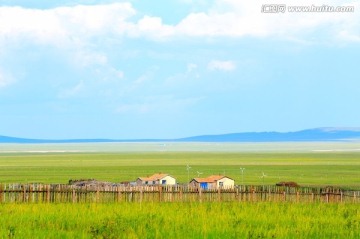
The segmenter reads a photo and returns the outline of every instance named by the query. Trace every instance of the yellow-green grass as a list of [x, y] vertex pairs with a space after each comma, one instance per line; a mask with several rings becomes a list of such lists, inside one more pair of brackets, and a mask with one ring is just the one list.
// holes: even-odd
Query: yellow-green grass
[[[135, 181], [137, 177], [160, 172], [172, 174], [181, 183], [186, 183], [188, 179], [198, 176], [197, 172], [202, 172], [201, 177], [213, 174], [224, 174], [236, 180], [236, 184], [273, 184], [280, 181], [294, 181], [304, 186], [313, 185], [335, 185], [356, 188], [360, 187], [360, 152], [255, 152], [209, 152], [166, 152], [148, 152], [74, 153], [6, 153], [0, 154], [0, 183], [29, 183], [33, 182], [46, 183], [67, 183], [69, 179], [94, 178], [99, 180], [116, 182], [125, 181]], [[185, 170], [187, 163], [192, 167], [189, 173]], [[245, 168], [243, 178], [239, 167]], [[260, 178], [263, 172], [267, 175], [264, 179]]]
[[86, 204], [0, 204], [0, 238], [150, 238], [297, 238], [359, 238], [360, 224], [360, 210], [357, 204], [282, 203], [264, 202], [254, 203], [225, 202], [221, 203], [154, 203]]
[[[64, 203], [42, 204], [20, 204], [4, 203], [0, 204], [0, 238], [359, 238], [360, 225], [360, 210], [358, 205], [349, 203], [343, 204], [272, 202], [223, 202], [201, 203], [163, 203], [156, 203], [68, 204]], [[55, 154], [54, 150], [35, 150], [31, 153], [34, 146], [20, 146], [29, 148], [24, 151], [12, 150], [0, 148], [0, 183], [67, 183], [69, 179], [94, 178], [99, 180], [116, 182], [125, 181], [134, 181], [137, 177], [159, 172], [169, 173], [178, 179], [179, 183], [186, 183], [189, 178], [198, 177], [197, 171], [202, 172], [201, 177], [213, 174], [225, 174], [236, 180], [236, 184], [273, 184], [279, 181], [295, 181], [304, 186], [336, 185], [341, 187], [360, 188], [360, 153], [354, 145], [340, 145], [347, 150], [331, 150], [335, 145], [321, 144], [301, 144], [291, 145], [291, 149], [281, 150], [283, 144], [269, 145], [241, 145], [242, 150], [234, 150], [233, 145], [208, 145], [199, 147], [195, 145], [176, 145], [176, 150], [159, 151], [155, 150], [148, 150], [151, 145], [146, 145], [145, 150], [140, 150], [142, 145], [136, 144], [136, 150], [109, 150], [96, 148], [92, 153], [89, 145], [81, 146], [89, 148], [80, 152], [69, 152], [67, 145], [61, 145], [65, 152]], [[187, 163], [192, 167], [189, 173], [185, 170]], [[245, 168], [243, 178], [239, 167]], [[267, 175], [264, 179], [260, 178], [263, 172]], [[314, 151], [310, 149], [320, 149], [325, 151]]]

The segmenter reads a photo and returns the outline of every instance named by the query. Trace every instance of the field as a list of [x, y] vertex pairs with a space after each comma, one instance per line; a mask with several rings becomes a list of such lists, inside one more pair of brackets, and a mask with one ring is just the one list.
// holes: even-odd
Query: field
[[[99, 180], [115, 182], [126, 181], [134, 181], [138, 177], [160, 172], [168, 173], [177, 178], [178, 182], [185, 183], [190, 179], [199, 175], [204, 176], [214, 174], [225, 174], [235, 180], [237, 184], [274, 184], [280, 181], [294, 181], [304, 186], [321, 185], [334, 185], [355, 188], [360, 187], [360, 145], [348, 143], [290, 143], [286, 144], [176, 144], [165, 146], [161, 144], [137, 144], [55, 145], [5, 145], [0, 152], [0, 183], [67, 183], [69, 179], [92, 178]], [[186, 169], [187, 164], [191, 166], [189, 174]], [[245, 167], [244, 174], [239, 170]], [[261, 178], [263, 172], [268, 176]]]
[[357, 204], [323, 204], [313, 203], [309, 204], [297, 203], [236, 203], [158, 203], [136, 204], [129, 203], [111, 204], [0, 204], [0, 221], [1, 227], [0, 238], [215, 238], [358, 238], [360, 227], [360, 211]]
[[[212, 174], [224, 174], [236, 180], [236, 184], [272, 185], [279, 181], [294, 181], [304, 186], [316, 186], [333, 185], [346, 188], [360, 189], [360, 143], [289, 143], [285, 144], [117, 144], [32, 145], [0, 145], [0, 183], [67, 183], [69, 179], [94, 178], [99, 180], [117, 182], [134, 180], [138, 177], [160, 172], [165, 172], [175, 176], [180, 183], [186, 183], [200, 172], [202, 177]], [[0, 204], [0, 238], [359, 238], [360, 222], [360, 211], [358, 203], [282, 202], [193, 202], [181, 203], [177, 202], [109, 203], [4, 203]], [[191, 166], [189, 173], [186, 169], [187, 164]], [[245, 168], [243, 176], [239, 168]], [[268, 176], [261, 179], [262, 172]]]

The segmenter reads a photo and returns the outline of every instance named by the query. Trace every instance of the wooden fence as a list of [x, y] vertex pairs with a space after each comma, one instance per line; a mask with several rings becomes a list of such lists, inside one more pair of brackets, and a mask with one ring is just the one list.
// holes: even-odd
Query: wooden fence
[[270, 185], [264, 186], [241, 185], [230, 188], [207, 189], [207, 190], [182, 185], [170, 186], [126, 186], [76, 187], [72, 185], [17, 184], [2, 184], [0, 187], [0, 203], [14, 202], [25, 203], [38, 203], [42, 202], [53, 203], [62, 203], [66, 202], [73, 203], [98, 202], [101, 203], [124, 202], [188, 202], [239, 201], [248, 201], [252, 202], [263, 201], [316, 202], [360, 203], [360, 191], [348, 191], [332, 188], [318, 188], [304, 187], [294, 188]]

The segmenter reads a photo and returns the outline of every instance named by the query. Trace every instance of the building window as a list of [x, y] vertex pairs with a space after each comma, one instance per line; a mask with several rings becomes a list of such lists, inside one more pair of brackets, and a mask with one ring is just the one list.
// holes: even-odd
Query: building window
[[219, 182], [219, 187], [223, 187], [224, 183], [223, 182]]
[[161, 184], [162, 183], [164, 186], [166, 184], [166, 180], [162, 180]]
[[148, 181], [145, 181], [146, 186], [148, 183]]
[[156, 184], [156, 181], [153, 181], [153, 184]]

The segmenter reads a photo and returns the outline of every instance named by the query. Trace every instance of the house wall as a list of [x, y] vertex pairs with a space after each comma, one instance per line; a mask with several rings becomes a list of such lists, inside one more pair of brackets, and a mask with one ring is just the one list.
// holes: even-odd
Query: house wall
[[168, 175], [168, 176], [165, 177], [159, 180], [161, 181], [158, 183], [162, 184], [162, 180], [166, 180], [166, 185], [175, 185], [176, 183], [176, 179]]
[[[190, 182], [190, 186], [193, 187], [199, 188], [201, 187], [201, 183], [196, 182], [198, 181], [193, 180]], [[217, 187], [215, 182], [206, 182], [207, 186], [207, 189], [213, 189]]]
[[229, 178], [225, 177], [217, 181], [216, 185], [218, 188], [219, 186], [220, 188], [221, 182], [224, 188], [229, 188], [234, 187], [234, 180], [233, 180]]
[[154, 180], [156, 181], [151, 180], [146, 183], [146, 181], [144, 181], [139, 178], [136, 180], [136, 184], [139, 185], [157, 185], [162, 184], [162, 180], [166, 180], [166, 185], [175, 185], [176, 183], [176, 179], [170, 176], [165, 176], [165, 177], [159, 180]]
[[198, 187], [199, 185], [199, 183], [194, 180], [191, 180], [189, 184], [190, 187]]
[[144, 182], [140, 179], [139, 178], [136, 180], [136, 184], [138, 185], [142, 185], [146, 182]]
[[140, 179], [137, 179], [136, 182], [137, 185], [154, 185], [158, 184], [159, 181], [154, 181], [156, 182], [152, 181], [146, 181], [149, 183], [145, 183], [147, 182]]
[[212, 189], [217, 188], [217, 183], [215, 182], [209, 182], [208, 185], [208, 189]]

